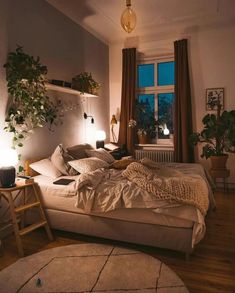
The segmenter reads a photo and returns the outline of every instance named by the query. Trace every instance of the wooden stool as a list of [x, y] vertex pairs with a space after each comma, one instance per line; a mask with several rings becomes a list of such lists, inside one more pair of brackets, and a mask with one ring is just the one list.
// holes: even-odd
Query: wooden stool
[[[11, 221], [13, 226], [17, 246], [20, 257], [24, 256], [23, 248], [22, 243], [21, 236], [22, 236], [40, 227], [44, 226], [48, 237], [51, 240], [53, 240], [53, 237], [45, 215], [40, 198], [36, 189], [36, 183], [17, 183], [16, 187], [6, 188], [0, 188], [0, 196], [3, 196], [9, 204], [9, 208], [11, 217]], [[34, 208], [32, 207], [38, 208], [40, 216], [40, 221], [36, 223], [30, 225], [24, 228], [24, 213], [27, 209]], [[26, 193], [30, 190], [35, 199], [35, 201], [31, 203], [26, 203]], [[15, 201], [19, 196], [23, 196], [22, 200], [23, 204], [19, 206], [15, 207]], [[21, 213], [21, 221], [19, 221], [18, 216]], [[18, 222], [22, 222], [21, 223], [21, 228], [19, 228]]]
[[230, 175], [230, 170], [224, 169], [211, 169], [210, 172], [211, 175], [214, 180], [215, 184], [216, 184], [216, 179], [218, 178], [222, 178], [223, 180], [224, 192], [228, 192], [228, 188], [227, 179]]

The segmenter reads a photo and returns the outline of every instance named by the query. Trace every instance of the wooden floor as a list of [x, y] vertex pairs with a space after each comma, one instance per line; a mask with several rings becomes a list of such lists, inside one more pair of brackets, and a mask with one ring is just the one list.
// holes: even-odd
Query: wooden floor
[[[24, 246], [25, 254], [29, 255], [42, 250], [54, 247], [72, 244], [92, 242], [93, 243], [99, 243], [116, 244], [131, 248], [138, 249], [159, 259], [165, 263], [170, 267], [179, 275], [186, 285], [191, 293], [231, 293], [235, 292], [235, 192], [227, 194], [218, 191], [215, 195], [217, 206], [216, 211], [211, 213], [207, 216], [207, 232], [205, 237], [196, 248], [189, 261], [185, 261], [183, 254], [166, 250], [134, 245], [88, 237], [66, 232], [54, 231], [55, 241], [50, 243], [48, 241], [43, 230], [38, 230], [24, 237]], [[0, 270], [15, 262], [18, 258], [14, 237], [12, 236], [4, 240], [4, 252], [0, 259]]]

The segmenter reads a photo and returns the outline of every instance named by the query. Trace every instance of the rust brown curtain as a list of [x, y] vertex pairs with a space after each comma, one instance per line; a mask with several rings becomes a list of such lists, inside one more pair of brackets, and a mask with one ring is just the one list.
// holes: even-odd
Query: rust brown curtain
[[136, 48], [128, 48], [122, 50], [122, 84], [121, 105], [120, 124], [119, 133], [119, 137], [118, 144], [125, 144], [128, 152], [132, 154], [134, 149], [134, 130], [128, 126], [129, 120], [134, 117], [135, 106], [136, 92]]
[[189, 143], [189, 136], [192, 132], [192, 119], [191, 96], [190, 84], [189, 71], [188, 60], [187, 41], [186, 39], [174, 41], [175, 65], [175, 96], [174, 119], [174, 153], [176, 162], [180, 162], [187, 163], [194, 162], [194, 154], [193, 147]]

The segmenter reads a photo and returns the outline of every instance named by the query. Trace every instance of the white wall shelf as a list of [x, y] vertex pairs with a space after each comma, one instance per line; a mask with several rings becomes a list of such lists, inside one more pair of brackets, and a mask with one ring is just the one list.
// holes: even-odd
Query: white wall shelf
[[99, 97], [96, 95], [91, 94], [87, 93], [84, 93], [84, 94], [79, 91], [76, 90], [71, 88], [59, 86], [53, 84], [47, 83], [46, 84], [46, 89], [49, 90], [65, 93], [75, 95], [82, 97], [88, 98], [93, 97]]

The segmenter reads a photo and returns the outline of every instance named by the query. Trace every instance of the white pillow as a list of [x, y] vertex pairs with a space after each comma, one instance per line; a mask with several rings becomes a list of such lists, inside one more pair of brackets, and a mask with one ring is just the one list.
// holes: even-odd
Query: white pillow
[[99, 168], [108, 168], [109, 166], [110, 165], [106, 162], [97, 158], [93, 157], [89, 158], [85, 158], [77, 160], [70, 161], [68, 162], [72, 167], [73, 168], [80, 173], [85, 173], [89, 172], [94, 171]]
[[69, 175], [67, 166], [64, 161], [63, 155], [63, 149], [61, 144], [57, 146], [55, 150], [51, 156], [51, 161], [54, 166], [64, 175]]
[[51, 161], [47, 158], [30, 164], [30, 166], [33, 170], [42, 175], [47, 176], [52, 178], [56, 178], [62, 175], [60, 171], [53, 165]]
[[95, 150], [85, 150], [85, 151], [89, 158], [90, 157], [95, 157], [100, 159], [110, 164], [112, 164], [115, 160], [114, 158], [109, 152], [102, 148]]

